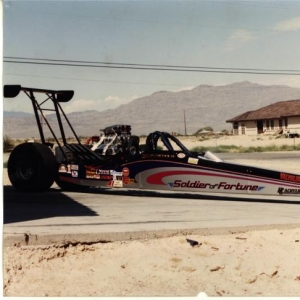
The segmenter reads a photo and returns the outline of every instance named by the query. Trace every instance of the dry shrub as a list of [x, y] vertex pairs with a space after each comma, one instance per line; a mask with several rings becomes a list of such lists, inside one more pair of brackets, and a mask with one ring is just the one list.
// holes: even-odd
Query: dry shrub
[[5, 134], [3, 141], [3, 149], [4, 153], [9, 152], [11, 152], [12, 151], [14, 147], [14, 143], [12, 139], [6, 135]]

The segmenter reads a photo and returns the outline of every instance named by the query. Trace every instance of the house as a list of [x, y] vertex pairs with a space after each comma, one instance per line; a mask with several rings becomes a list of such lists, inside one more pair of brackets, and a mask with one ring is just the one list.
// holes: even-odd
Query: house
[[242, 114], [225, 121], [228, 123], [232, 123], [233, 127], [233, 135], [246, 135], [269, 134], [275, 134], [292, 132], [296, 132], [300, 133], [300, 99], [298, 100], [291, 100], [278, 102], [261, 108], [253, 111], [248, 111]]

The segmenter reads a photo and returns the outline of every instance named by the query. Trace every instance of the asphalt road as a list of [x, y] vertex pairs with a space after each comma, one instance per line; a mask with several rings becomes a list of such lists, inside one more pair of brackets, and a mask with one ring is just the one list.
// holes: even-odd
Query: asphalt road
[[[196, 194], [141, 191], [98, 189], [92, 189], [87, 193], [62, 192], [55, 184], [47, 193], [19, 193], [11, 185], [4, 185], [4, 221], [3, 232], [5, 245], [24, 244], [74, 243], [83, 242], [87, 243], [159, 237], [177, 234], [213, 234], [243, 231], [255, 228], [291, 227], [300, 225], [300, 199], [293, 197], [281, 198], [277, 196], [260, 199], [243, 198], [224, 195], [200, 195]], [[282, 162], [286, 160], [299, 161], [300, 153], [276, 155], [278, 154], [255, 153], [251, 154], [251, 158], [245, 154], [241, 159], [247, 159], [259, 160], [266, 156], [276, 164], [279, 158]], [[223, 154], [218, 156], [229, 161], [236, 160], [236, 155]]]

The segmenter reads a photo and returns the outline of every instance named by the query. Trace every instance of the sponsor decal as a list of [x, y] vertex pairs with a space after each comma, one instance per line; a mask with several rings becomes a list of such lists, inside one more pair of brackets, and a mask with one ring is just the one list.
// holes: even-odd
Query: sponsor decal
[[[201, 170], [172, 170], [168, 171], [169, 170], [166, 171], [153, 173], [146, 178], [146, 180], [148, 184], [160, 185], [166, 185], [173, 186], [174, 182], [165, 183], [163, 180], [167, 177], [172, 176], [177, 176], [181, 175], [188, 176], [205, 176], [205, 180], [209, 180], [208, 178], [213, 177], [211, 178], [221, 177], [219, 183], [215, 184], [210, 183], [206, 183], [208, 188], [208, 185], [212, 185], [212, 189], [218, 187], [216, 186], [220, 184], [220, 188], [229, 189], [231, 184], [229, 184], [225, 182], [226, 178], [230, 178], [236, 182], [244, 182], [245, 179], [244, 176], [237, 176], [226, 174], [221, 174], [217, 172], [209, 172]], [[251, 185], [252, 187], [256, 186], [258, 187], [258, 191], [266, 187], [262, 186], [256, 185]], [[189, 180], [190, 184], [194, 182], [196, 182], [192, 180]], [[256, 184], [264, 184], [257, 180], [259, 182]], [[180, 180], [178, 181], [182, 182], [184, 181]], [[221, 180], [225, 180], [222, 183]], [[197, 182], [200, 183], [199, 179]], [[233, 186], [235, 185], [237, 184], [233, 184]], [[239, 189], [241, 188], [239, 185]], [[187, 183], [187, 178], [186, 181]]]
[[86, 178], [89, 179], [100, 179], [100, 175], [95, 174], [93, 175], [86, 175]]
[[105, 170], [97, 169], [96, 172], [96, 174], [103, 175], [110, 175], [111, 173], [111, 171], [109, 170]]
[[123, 177], [123, 183], [126, 185], [134, 184], [137, 182], [133, 179], [128, 177]]
[[122, 180], [113, 180], [113, 187], [123, 187], [123, 183]]
[[122, 180], [112, 180], [108, 182], [106, 186], [109, 187], [116, 187], [118, 188], [123, 187], [123, 183]]
[[113, 178], [113, 180], [121, 180], [122, 181], [123, 172], [122, 174], [122, 172], [118, 172], [114, 171], [112, 172]]
[[[93, 176], [97, 174], [96, 170], [90, 169], [88, 169], [90, 168], [86, 169], [86, 178], [95, 178]], [[89, 176], [91, 177], [88, 177]]]
[[69, 165], [67, 165], [67, 173], [71, 174], [71, 166]]
[[300, 175], [295, 175], [283, 173], [280, 173], [280, 179], [288, 181], [300, 183]]
[[102, 174], [98, 175], [101, 180], [112, 180], [113, 178], [113, 176], [111, 175], [107, 175]]
[[193, 164], [198, 164], [199, 159], [195, 158], [193, 158], [189, 157], [188, 159], [188, 163]]
[[247, 191], [245, 190], [254, 191], [259, 191], [265, 188], [262, 186], [253, 185], [239, 184], [241, 183], [234, 184], [230, 184], [226, 182], [222, 182], [214, 184], [209, 183], [205, 183], [198, 181], [188, 181], [176, 180], [173, 182], [168, 183], [169, 186], [175, 188], [193, 188], [206, 189], [227, 190], [236, 190], [243, 191], [241, 190]]
[[126, 167], [124, 169], [123, 167], [122, 174], [124, 177], [128, 177], [130, 173], [129, 169]]
[[123, 183], [126, 184], [124, 185], [129, 184], [130, 178], [128, 177], [123, 177]]
[[91, 178], [103, 180], [113, 180], [113, 175], [111, 174], [115, 171], [111, 170], [93, 169], [87, 169], [86, 172], [86, 178]]
[[78, 171], [72, 171], [71, 175], [72, 173], [72, 177], [78, 177]]
[[179, 158], [184, 158], [187, 156], [183, 153], [178, 153], [177, 156]]
[[144, 154], [143, 153], [142, 158], [175, 158], [175, 155], [169, 154], [156, 154], [152, 153], [154, 154]]
[[300, 194], [300, 189], [291, 189], [287, 188], [279, 187], [277, 192], [279, 193], [277, 194], [284, 195], [288, 194], [289, 195]]
[[79, 166], [77, 165], [72, 165], [70, 166], [71, 170], [77, 170], [78, 171], [79, 170]]
[[96, 172], [99, 168], [101, 166], [95, 166], [85, 165], [84, 168], [90, 172], [92, 172], [96, 173]]
[[67, 173], [67, 169], [65, 165], [63, 164], [62, 163], [59, 167], [58, 172], [61, 173]]

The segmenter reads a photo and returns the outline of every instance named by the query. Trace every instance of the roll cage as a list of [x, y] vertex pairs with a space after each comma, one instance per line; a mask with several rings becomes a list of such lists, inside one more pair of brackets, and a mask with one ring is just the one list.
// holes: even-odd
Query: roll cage
[[[173, 153], [178, 152], [182, 152], [186, 154], [188, 156], [198, 156], [196, 155], [195, 155], [190, 151], [175, 137], [169, 133], [166, 132], [156, 131], [149, 134], [146, 140], [146, 151], [149, 152], [155, 152], [159, 150], [158, 144], [159, 138], [163, 144], [169, 152]], [[174, 149], [172, 143], [176, 144], [179, 149], [179, 150]]]

